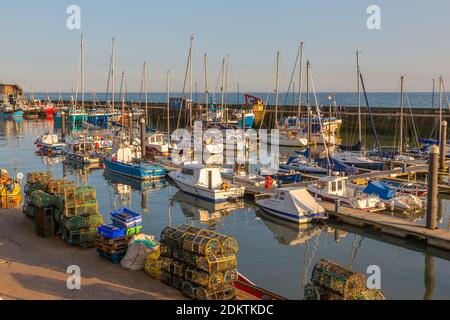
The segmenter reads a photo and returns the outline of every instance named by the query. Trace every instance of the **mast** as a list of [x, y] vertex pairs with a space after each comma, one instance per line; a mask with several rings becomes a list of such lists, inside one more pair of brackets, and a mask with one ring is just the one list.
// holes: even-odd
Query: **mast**
[[300, 125], [301, 113], [302, 91], [303, 69], [302, 67], [303, 63], [303, 56], [304, 42], [300, 42], [300, 55], [299, 74], [299, 98], [298, 103], [297, 122], [297, 127], [298, 129]]
[[145, 80], [144, 84], [145, 90], [145, 96], [144, 94], [145, 100], [145, 108], [146, 120], [147, 126], [149, 122], [148, 105], [148, 82], [147, 65], [145, 61], [144, 63], [144, 72]]
[[[226, 69], [225, 76], [225, 84], [224, 95], [226, 95], [228, 91], [228, 80], [229, 62], [229, 55], [227, 55], [226, 58], [226, 64], [225, 71]], [[228, 107], [224, 99], [225, 107], [225, 112], [226, 126], [228, 126]]]
[[279, 95], [279, 58], [280, 54], [279, 49], [276, 54], [276, 86], [275, 90], [276, 94], [275, 109], [275, 128], [279, 128], [278, 119], [278, 113]]
[[168, 143], [170, 146], [170, 71], [167, 71], [167, 85], [166, 83], [167, 91], [167, 127]]
[[435, 79], [432, 79], [432, 109], [434, 110], [435, 94]]
[[[440, 145], [442, 142], [440, 138], [442, 136], [441, 132], [442, 130], [442, 126], [441, 126], [443, 118], [443, 112], [442, 114], [443, 106], [443, 78], [441, 75], [439, 79], [440, 85], [440, 93], [439, 118], [438, 129], [439, 127], [439, 133], [438, 137], [439, 143]], [[446, 143], [445, 141], [444, 143]]]
[[360, 51], [358, 50], [356, 50], [357, 70], [357, 89], [358, 109], [358, 136], [359, 142], [363, 143], [362, 142], [362, 132], [361, 113], [361, 103], [360, 84], [360, 74], [359, 57]]
[[403, 106], [403, 92], [404, 80], [404, 76], [401, 76], [401, 88], [400, 107], [401, 110], [400, 115], [400, 136], [399, 151], [399, 155], [402, 155], [403, 153]]
[[191, 129], [192, 127], [192, 109], [193, 103], [192, 105], [193, 95], [193, 74], [192, 61], [193, 41], [194, 37], [191, 36], [190, 39], [190, 56], [189, 60], [190, 76], [190, 92], [189, 111], [189, 123]]
[[311, 139], [311, 110], [310, 105], [309, 88], [309, 84], [310, 66], [310, 62], [311, 61], [307, 60], [306, 81], [307, 79], [306, 83], [307, 105], [307, 126], [308, 126], [307, 130], [307, 134], [308, 154], [308, 158], [311, 159], [310, 145]]
[[121, 76], [121, 82], [120, 93], [122, 104], [122, 117], [121, 115], [122, 123], [122, 131], [124, 130], [125, 122], [125, 97], [123, 93], [124, 85], [124, 71], [122, 71]]
[[207, 78], [208, 70], [207, 59], [207, 55], [205, 52], [204, 57], [204, 64], [205, 72], [204, 76], [205, 92], [205, 97], [206, 115], [206, 121], [209, 122], [209, 105], [208, 86], [208, 76]]
[[84, 113], [85, 107], [84, 102], [85, 98], [85, 94], [84, 89], [85, 91], [84, 84], [84, 63], [83, 58], [84, 60], [83, 53], [83, 44], [84, 46], [83, 39], [83, 34], [81, 34], [80, 45], [80, 51], [81, 55], [80, 55], [81, 81], [81, 97], [82, 101], [81, 104], [82, 110]]
[[222, 114], [221, 119], [221, 123], [223, 123], [224, 109], [224, 85], [225, 67], [225, 58], [223, 58], [222, 63], [222, 67], [221, 86], [221, 108]]
[[115, 40], [116, 39], [112, 38], [112, 46], [111, 65], [111, 72], [112, 90], [112, 96], [111, 98], [112, 110], [114, 113], [115, 107]]

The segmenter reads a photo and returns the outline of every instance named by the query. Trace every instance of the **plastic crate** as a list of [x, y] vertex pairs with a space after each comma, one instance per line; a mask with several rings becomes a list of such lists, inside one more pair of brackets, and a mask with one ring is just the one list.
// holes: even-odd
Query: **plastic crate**
[[121, 209], [111, 213], [111, 217], [115, 219], [119, 220], [125, 223], [129, 223], [139, 219], [141, 219], [141, 215], [130, 210], [126, 208], [123, 208]]
[[126, 231], [126, 235], [129, 236], [141, 233], [142, 226], [137, 226], [133, 228], [127, 228]]
[[121, 254], [109, 254], [99, 249], [97, 249], [97, 251], [101, 257], [102, 257], [110, 261], [114, 264], [119, 264], [125, 255], [125, 253]]
[[125, 237], [127, 234], [127, 229], [118, 227], [114, 225], [104, 225], [98, 227], [98, 234], [110, 239], [113, 239]]
[[132, 228], [143, 225], [142, 224], [142, 218], [140, 217], [137, 219], [130, 222], [124, 222], [114, 217], [111, 218], [113, 224], [119, 227], [126, 228]]

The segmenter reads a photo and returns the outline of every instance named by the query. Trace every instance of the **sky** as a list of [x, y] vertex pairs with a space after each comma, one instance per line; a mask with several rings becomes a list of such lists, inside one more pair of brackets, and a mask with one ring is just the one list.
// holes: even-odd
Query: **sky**
[[[27, 92], [69, 92], [76, 89], [80, 34], [84, 34], [85, 54], [85, 91], [102, 92], [106, 90], [112, 38], [116, 38], [116, 73], [124, 72], [128, 92], [139, 92], [143, 61], [148, 63], [149, 92], [164, 92], [166, 85], [166, 71], [170, 70], [172, 91], [181, 91], [185, 72], [190, 36], [194, 36], [193, 73], [200, 92], [204, 87], [203, 54], [208, 53], [208, 79], [211, 91], [217, 88], [221, 61], [226, 55], [230, 55], [229, 92], [233, 90], [239, 82], [241, 91], [266, 92], [275, 88], [273, 79], [276, 51], [280, 50], [280, 91], [286, 91], [300, 41], [305, 41], [305, 59], [310, 59], [314, 83], [317, 91], [330, 92], [352, 92], [356, 90], [355, 50], [361, 50], [361, 67], [368, 92], [399, 92], [401, 75], [405, 74], [407, 91], [431, 91], [433, 77], [450, 77], [450, 49], [448, 17], [450, 13], [450, 0], [421, 0], [344, 0], [340, 1], [272, 0], [168, 0], [164, 1], [144, 0], [90, 0], [18, 0], [2, 3], [2, 10], [0, 82], [20, 84]], [[81, 30], [69, 30], [66, 26], [67, 15], [66, 10], [69, 5], [78, 5], [81, 10]], [[381, 10], [381, 30], [368, 30], [366, 22], [370, 15], [365, 12], [369, 5], [378, 5]], [[116, 88], [121, 84], [117, 76]]]

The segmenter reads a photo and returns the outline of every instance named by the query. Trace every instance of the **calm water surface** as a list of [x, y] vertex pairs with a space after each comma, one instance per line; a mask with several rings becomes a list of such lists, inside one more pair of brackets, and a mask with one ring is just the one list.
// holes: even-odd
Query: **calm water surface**
[[[329, 226], [325, 227], [309, 226], [301, 228], [270, 219], [250, 204], [242, 208], [213, 213], [201, 204], [179, 193], [176, 187], [166, 182], [141, 184], [128, 182], [118, 177], [103, 174], [103, 170], [91, 170], [84, 168], [77, 168], [58, 159], [47, 159], [34, 155], [35, 149], [33, 143], [37, 136], [49, 128], [53, 128], [53, 122], [0, 120], [0, 168], [6, 167], [12, 173], [12, 165], [18, 164], [10, 159], [19, 159], [21, 173], [49, 170], [58, 178], [63, 177], [96, 187], [100, 210], [108, 222], [110, 212], [124, 204], [143, 214], [144, 232], [158, 236], [165, 226], [189, 223], [217, 230], [236, 238], [239, 244], [238, 258], [240, 271], [258, 285], [291, 299], [301, 299], [303, 295], [303, 285], [310, 276], [313, 266], [319, 259], [326, 258], [359, 272], [365, 272], [368, 266], [377, 264], [381, 269], [381, 284], [383, 292], [388, 299], [422, 299], [426, 296], [435, 299], [450, 299], [450, 254], [435, 249], [427, 248], [418, 243], [374, 235], [360, 229], [341, 226]], [[449, 221], [450, 201], [441, 199], [440, 227], [448, 228]]]

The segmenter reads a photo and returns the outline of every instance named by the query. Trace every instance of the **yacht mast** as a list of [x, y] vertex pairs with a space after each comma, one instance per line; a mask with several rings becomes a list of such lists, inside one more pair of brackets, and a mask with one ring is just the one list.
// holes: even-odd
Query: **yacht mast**
[[311, 153], [310, 149], [311, 141], [311, 110], [310, 106], [309, 87], [310, 67], [310, 62], [311, 61], [307, 60], [306, 80], [306, 84], [307, 104], [307, 124], [308, 128], [307, 129], [307, 136], [308, 154], [308, 158], [311, 159]]
[[[438, 129], [439, 127], [439, 133], [438, 137], [439, 143], [440, 145], [442, 143], [441, 139], [442, 133], [441, 135], [442, 128], [441, 123], [442, 125], [443, 115], [442, 111], [443, 109], [443, 79], [442, 75], [439, 79], [440, 85], [440, 93], [439, 118]], [[446, 143], [445, 141], [444, 143]]]
[[298, 129], [300, 125], [301, 113], [302, 91], [303, 69], [302, 67], [303, 63], [303, 58], [304, 42], [300, 42], [300, 55], [299, 74], [299, 99], [298, 103], [297, 122], [297, 127]]
[[80, 43], [80, 50], [81, 56], [80, 54], [81, 79], [81, 97], [82, 101], [81, 104], [82, 110], [84, 113], [85, 107], [84, 102], [85, 98], [85, 94], [84, 89], [85, 91], [84, 84], [84, 63], [83, 58], [84, 60], [83, 53], [83, 44], [84, 46], [83, 39], [83, 34], [81, 34]]
[[358, 138], [360, 143], [362, 143], [362, 133], [361, 114], [361, 103], [360, 84], [360, 72], [359, 59], [360, 51], [358, 50], [356, 50], [357, 70], [357, 89], [358, 109]]
[[[226, 95], [228, 91], [228, 80], [229, 62], [229, 55], [226, 56], [225, 80], [225, 84], [224, 95]], [[224, 99], [225, 107], [225, 112], [226, 126], [228, 126], [228, 107]]]
[[170, 71], [167, 71], [167, 85], [166, 83], [167, 89], [167, 127], [168, 143], [170, 146]]
[[279, 128], [278, 119], [278, 113], [279, 95], [279, 59], [280, 53], [278, 49], [276, 56], [276, 86], [275, 90], [276, 94], [275, 107], [275, 128]]
[[204, 64], [205, 72], [204, 76], [205, 90], [205, 98], [206, 116], [206, 121], [209, 122], [209, 106], [208, 87], [208, 76], [207, 78], [208, 71], [207, 59], [207, 55], [205, 52], [204, 57]]
[[122, 123], [122, 131], [124, 130], [125, 122], [125, 97], [123, 93], [124, 85], [124, 71], [122, 71], [121, 76], [121, 82], [120, 93], [122, 104], [122, 117], [121, 115]]
[[193, 52], [193, 41], [194, 37], [191, 36], [190, 39], [190, 53], [189, 57], [190, 79], [190, 92], [189, 111], [189, 124], [191, 129], [193, 127], [192, 122], [192, 108], [193, 106], [192, 102], [193, 98], [193, 71], [192, 64], [193, 58], [192, 60]]
[[112, 96], [111, 98], [112, 110], [114, 113], [115, 105], [115, 40], [116, 39], [112, 38], [112, 46], [111, 65], [111, 72], [112, 90]]
[[221, 110], [222, 114], [221, 119], [221, 123], [223, 123], [224, 111], [224, 85], [225, 67], [225, 58], [223, 58], [222, 62], [222, 66], [221, 71], [222, 69], [221, 82]]
[[404, 80], [404, 76], [401, 76], [401, 88], [400, 107], [401, 111], [400, 114], [400, 136], [399, 151], [399, 155], [402, 155], [403, 153], [403, 107], [404, 109], [403, 102], [403, 92]]

